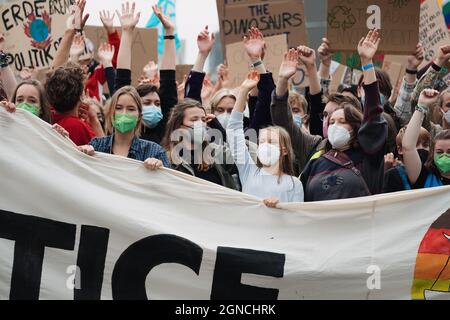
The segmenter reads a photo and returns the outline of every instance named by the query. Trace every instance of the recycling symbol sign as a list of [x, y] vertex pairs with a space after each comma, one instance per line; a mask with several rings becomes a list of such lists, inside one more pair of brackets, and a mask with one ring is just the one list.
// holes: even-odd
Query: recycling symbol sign
[[351, 28], [351, 27], [355, 25], [356, 21], [355, 17], [352, 13], [351, 8], [349, 8], [345, 6], [336, 6], [331, 10], [329, 11], [327, 21], [328, 19], [328, 24], [330, 28], [337, 29], [341, 29], [344, 31]]

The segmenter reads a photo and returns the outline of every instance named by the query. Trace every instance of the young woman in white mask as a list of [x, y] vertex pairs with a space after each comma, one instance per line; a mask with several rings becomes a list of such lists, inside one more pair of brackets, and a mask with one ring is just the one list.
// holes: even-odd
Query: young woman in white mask
[[245, 105], [249, 92], [258, 85], [259, 77], [257, 71], [251, 71], [248, 76], [241, 86], [234, 109], [231, 115], [228, 126], [227, 131], [228, 140], [234, 160], [239, 171], [239, 175], [244, 193], [250, 194], [264, 199], [265, 206], [274, 207], [280, 202], [303, 202], [304, 198], [303, 187], [299, 179], [293, 176], [293, 152], [290, 137], [286, 130], [280, 127], [270, 127], [260, 130], [259, 138], [258, 159], [256, 164], [252, 159], [246, 145], [245, 140], [243, 122]]
[[302, 174], [301, 179], [305, 188], [305, 201], [322, 201], [361, 197], [380, 193], [383, 185], [384, 165], [384, 155], [386, 146], [387, 130], [386, 120], [382, 117], [383, 107], [380, 98], [380, 93], [372, 60], [377, 50], [380, 39], [378, 30], [368, 32], [366, 37], [361, 39], [358, 45], [358, 51], [363, 65], [365, 98], [364, 115], [359, 111], [356, 104], [344, 103], [329, 116], [328, 143], [326, 153], [316, 160], [309, 163]]

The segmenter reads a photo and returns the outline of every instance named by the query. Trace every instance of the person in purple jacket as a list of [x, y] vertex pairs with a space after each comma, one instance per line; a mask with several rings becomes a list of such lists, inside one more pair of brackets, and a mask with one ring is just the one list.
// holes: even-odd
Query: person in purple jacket
[[325, 154], [316, 159], [311, 160], [300, 177], [305, 190], [305, 201], [322, 201], [362, 197], [380, 193], [383, 185], [384, 163], [384, 155], [386, 147], [387, 130], [387, 121], [382, 117], [383, 109], [380, 99], [380, 92], [372, 59], [377, 51], [380, 40], [379, 30], [370, 31], [366, 37], [361, 39], [358, 45], [358, 51], [363, 66], [365, 99], [364, 114], [360, 112], [356, 105], [345, 103], [340, 105], [338, 109], [331, 113], [329, 120], [328, 141]]

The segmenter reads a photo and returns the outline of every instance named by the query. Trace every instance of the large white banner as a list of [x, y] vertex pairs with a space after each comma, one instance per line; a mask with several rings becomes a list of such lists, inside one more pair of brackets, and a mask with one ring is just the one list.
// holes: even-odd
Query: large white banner
[[258, 199], [166, 169], [155, 172], [147, 171], [140, 162], [104, 154], [90, 157], [77, 151], [69, 141], [65, 140], [39, 119], [20, 109], [11, 115], [0, 108], [0, 299], [335, 299], [443, 299], [449, 297], [450, 271], [450, 187], [332, 202], [282, 205], [282, 210], [268, 209]]

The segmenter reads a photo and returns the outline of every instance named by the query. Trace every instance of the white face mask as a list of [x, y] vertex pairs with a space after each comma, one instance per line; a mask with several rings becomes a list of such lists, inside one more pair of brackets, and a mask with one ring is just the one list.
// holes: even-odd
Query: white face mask
[[449, 123], [450, 125], [450, 110], [445, 113], [444, 114], [444, 118], [448, 125]]
[[276, 146], [268, 143], [265, 143], [258, 146], [258, 158], [263, 165], [268, 167], [274, 165], [279, 161], [281, 153], [279, 147]]
[[348, 146], [349, 143], [351, 139], [351, 135], [349, 131], [343, 127], [335, 124], [331, 126], [330, 126], [328, 130], [328, 139], [333, 147], [335, 149], [339, 150], [347, 146]]
[[224, 129], [226, 129], [228, 125], [230, 118], [231, 115], [228, 113], [226, 112], [221, 114], [216, 117], [217, 119], [221, 124]]

